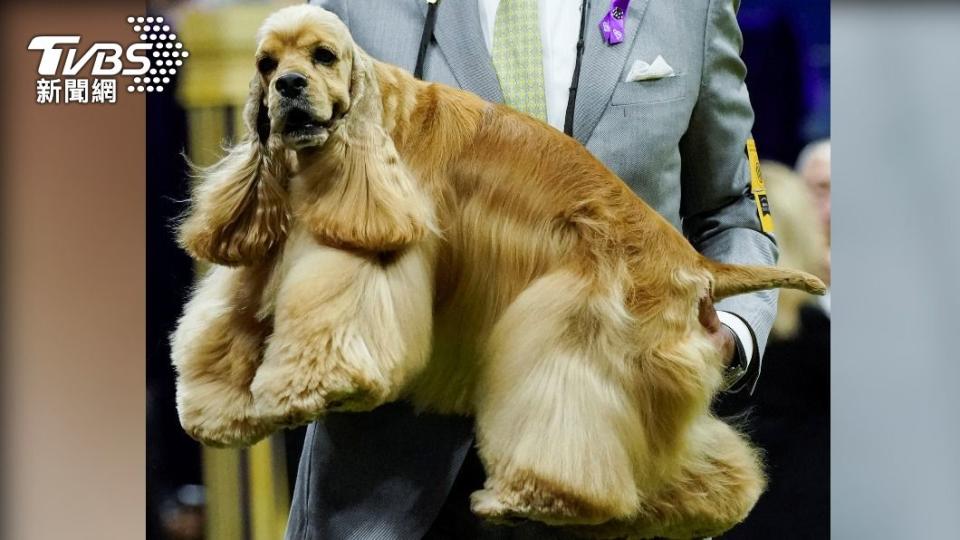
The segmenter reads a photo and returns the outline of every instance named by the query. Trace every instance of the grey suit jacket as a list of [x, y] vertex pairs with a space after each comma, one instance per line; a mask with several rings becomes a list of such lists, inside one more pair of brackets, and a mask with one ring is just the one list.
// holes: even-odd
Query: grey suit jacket
[[[572, 135], [625, 181], [635, 192], [682, 231], [699, 251], [719, 261], [772, 265], [778, 256], [773, 238], [762, 233], [756, 207], [750, 195], [750, 177], [744, 148], [754, 120], [744, 80], [746, 69], [739, 56], [742, 40], [735, 13], [740, 0], [634, 0], [627, 11], [625, 42], [610, 47], [601, 40], [598, 24], [610, 2], [591, 0]], [[309, 428], [300, 467], [286, 539], [419, 539], [436, 516], [472, 442], [472, 424], [467, 419], [416, 414], [405, 404], [391, 404], [370, 413], [333, 415]], [[490, 101], [502, 102], [502, 93], [479, 27], [477, 0], [444, 0], [439, 7], [434, 41], [427, 51], [424, 78], [469, 90]], [[425, 0], [321, 0], [316, 3], [338, 14], [348, 25], [356, 42], [375, 58], [413, 71], [427, 8]], [[716, 307], [739, 315], [752, 327], [761, 352], [776, 312], [776, 293], [764, 292], [724, 300]], [[637, 59], [651, 62], [659, 53], [677, 72], [675, 77], [643, 82], [625, 82], [626, 73]]]

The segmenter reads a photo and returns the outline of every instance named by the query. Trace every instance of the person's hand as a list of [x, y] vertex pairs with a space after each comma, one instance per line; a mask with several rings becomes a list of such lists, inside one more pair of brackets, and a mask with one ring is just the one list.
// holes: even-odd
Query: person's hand
[[705, 297], [700, 300], [699, 307], [699, 321], [708, 332], [710, 337], [721, 351], [725, 366], [729, 366], [736, 354], [736, 337], [733, 331], [728, 327], [721, 323], [710, 297]]

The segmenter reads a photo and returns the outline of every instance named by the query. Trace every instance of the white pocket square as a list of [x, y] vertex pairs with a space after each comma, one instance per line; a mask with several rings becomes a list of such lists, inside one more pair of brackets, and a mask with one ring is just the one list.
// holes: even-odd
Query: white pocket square
[[642, 60], [638, 60], [633, 64], [626, 77], [626, 82], [650, 80], [676, 76], [673, 68], [665, 61], [661, 55], [657, 55], [654, 61], [649, 64]]

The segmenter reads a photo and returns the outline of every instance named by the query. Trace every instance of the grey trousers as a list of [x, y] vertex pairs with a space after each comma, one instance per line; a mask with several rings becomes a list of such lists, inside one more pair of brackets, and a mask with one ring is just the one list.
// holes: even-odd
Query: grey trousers
[[534, 540], [567, 539], [568, 537], [539, 524], [526, 524], [515, 527], [492, 526], [475, 517], [469, 510], [469, 494], [483, 485], [483, 469], [473, 447], [473, 421], [467, 418], [415, 413], [408, 404], [396, 403], [381, 407], [372, 412], [333, 414], [309, 427], [300, 461], [285, 540]]

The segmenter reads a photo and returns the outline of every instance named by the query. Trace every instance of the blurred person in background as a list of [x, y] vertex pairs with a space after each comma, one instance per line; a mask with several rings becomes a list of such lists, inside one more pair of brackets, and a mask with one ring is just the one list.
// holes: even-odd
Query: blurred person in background
[[[148, 308], [146, 314], [146, 392], [147, 524], [145, 533], [146, 540], [192, 540], [202, 537], [204, 513], [202, 497], [198, 499], [196, 487], [203, 482], [200, 444], [188, 437], [181, 427], [175, 405], [175, 373], [170, 360], [169, 337], [181, 312], [185, 295], [193, 283], [194, 269], [192, 260], [180, 249], [171, 233], [171, 225], [183, 211], [182, 201], [188, 198], [188, 168], [179, 155], [189, 145], [186, 113], [172, 91], [149, 93], [146, 102], [146, 204], [146, 296]], [[164, 17], [169, 24], [179, 31], [174, 20], [174, 10], [191, 4], [185, 1], [153, 2], [147, 15]], [[181, 74], [172, 74], [173, 86], [177, 84]]]
[[[829, 537], [830, 463], [829, 425], [830, 321], [814, 297], [802, 292], [785, 290], [780, 293], [777, 313], [763, 362], [763, 383], [748, 402], [746, 396], [732, 395], [718, 403], [718, 412], [723, 415], [735, 414], [749, 405], [748, 413], [744, 415], [744, 428], [765, 454], [769, 482], [768, 489], [745, 522], [724, 535], [723, 539], [809, 539]], [[827, 247], [823, 231], [822, 206], [810, 192], [806, 181], [781, 163], [763, 162], [762, 169], [770, 203], [776, 217], [776, 234], [780, 251], [780, 264], [825, 277]]]
[[828, 249], [825, 254], [826, 273], [823, 277], [829, 285], [829, 263], [831, 196], [831, 148], [829, 139], [824, 139], [808, 144], [801, 152], [797, 160], [795, 169], [805, 182], [814, 201], [826, 244]]
[[165, 502], [160, 510], [166, 540], [203, 540], [205, 536], [206, 520], [205, 497], [205, 487], [198, 485], [185, 485], [177, 489], [175, 497]]
[[[825, 206], [809, 188], [810, 183], [792, 171], [786, 165], [774, 162], [762, 162], [761, 167], [771, 205], [777, 212], [776, 235], [780, 252], [779, 266], [800, 269], [826, 279], [829, 268], [829, 237], [825, 230], [829, 225], [829, 172], [827, 172], [827, 192]], [[777, 313], [771, 333], [771, 339], [784, 341], [796, 338], [801, 330], [801, 311], [808, 306], [815, 306], [817, 298], [801, 291], [780, 290]]]

